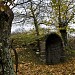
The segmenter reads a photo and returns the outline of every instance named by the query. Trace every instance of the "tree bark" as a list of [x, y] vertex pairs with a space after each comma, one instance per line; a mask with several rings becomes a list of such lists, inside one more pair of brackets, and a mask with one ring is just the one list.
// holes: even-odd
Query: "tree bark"
[[67, 33], [66, 29], [62, 29], [64, 30], [60, 30], [61, 36], [64, 42], [64, 46], [67, 47]]
[[7, 35], [3, 33], [3, 35], [1, 39], [0, 37], [1, 50], [1, 55], [3, 67], [4, 71], [3, 75], [14, 75], [14, 70], [12, 61], [11, 57], [12, 59], [11, 54], [9, 48], [9, 39], [7, 38], [8, 36]]
[[[35, 28], [36, 32], [36, 36], [39, 37], [39, 32], [38, 23], [36, 17], [34, 13], [34, 11], [32, 6], [33, 6], [31, 1], [31, 12], [33, 16], [32, 17], [34, 21]], [[36, 50], [40, 52], [40, 42], [39, 38], [35, 41], [37, 41], [37, 47], [39, 48]]]
[[58, 0], [58, 1], [59, 7], [58, 5], [59, 11], [58, 10], [59, 14], [58, 20], [59, 22], [59, 27], [61, 35], [62, 38], [64, 43], [65, 48], [66, 50], [67, 44], [67, 32], [66, 28], [68, 24], [67, 19], [66, 21], [67, 17], [66, 17], [65, 22], [64, 19], [61, 18], [61, 0]]
[[[14, 70], [12, 61], [11, 56], [11, 54], [9, 48], [9, 35], [10, 37], [9, 33], [10, 29], [9, 31], [9, 25], [8, 20], [4, 19], [6, 18], [6, 13], [4, 12], [0, 12], [0, 53], [1, 51], [0, 56], [2, 57], [0, 57], [2, 61], [3, 67], [3, 74], [1, 75], [14, 75]], [[7, 14], [7, 16], [8, 16], [8, 15]], [[0, 62], [0, 64], [1, 64], [1, 63]]]

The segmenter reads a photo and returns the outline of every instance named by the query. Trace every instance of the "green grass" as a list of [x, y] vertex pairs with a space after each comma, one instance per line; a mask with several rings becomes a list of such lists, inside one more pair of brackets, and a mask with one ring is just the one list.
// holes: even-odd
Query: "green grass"
[[32, 63], [38, 64], [42, 64], [42, 63], [39, 58], [35, 53], [35, 51], [23, 48], [24, 49], [21, 49], [18, 53], [19, 59], [19, 63], [27, 62], [27, 63], [31, 62]]
[[69, 50], [69, 55], [73, 57], [75, 57], [75, 50]]
[[14, 34], [12, 34], [10, 38], [13, 39], [13, 45], [16, 46], [21, 47], [25, 46], [29, 46], [29, 44], [34, 43], [36, 44], [36, 40], [39, 38], [39, 39], [43, 37], [43, 35], [38, 36], [40, 37], [35, 36], [37, 35], [33, 33], [21, 33], [17, 34], [12, 35]]
[[12, 36], [10, 38], [14, 40], [13, 43], [15, 45], [22, 46], [23, 45], [27, 45], [32, 42], [35, 41], [35, 36], [33, 34], [29, 34], [23, 33], [24, 34], [19, 33], [21, 34], [10, 35]]

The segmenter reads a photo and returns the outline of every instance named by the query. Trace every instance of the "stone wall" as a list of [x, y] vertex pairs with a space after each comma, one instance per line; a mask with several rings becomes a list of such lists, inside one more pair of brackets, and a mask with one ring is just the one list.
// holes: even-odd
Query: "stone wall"
[[[61, 57], [63, 57], [64, 56], [64, 48], [63, 48], [63, 43], [61, 37], [57, 33], [52, 33], [47, 35], [47, 34], [43, 41], [41, 41], [40, 46], [41, 46], [41, 51], [40, 51], [40, 60], [45, 63], [47, 63], [47, 57], [48, 57], [48, 60], [51, 60], [53, 64], [61, 62], [62, 59]], [[51, 45], [55, 45], [49, 49], [50, 50], [50, 53], [49, 56], [48, 56], [48, 52], [47, 52], [47, 46], [46, 45], [50, 45], [49, 48]], [[52, 49], [52, 51], [54, 51], [53, 53], [56, 53], [53, 55], [51, 54], [51, 49]], [[51, 42], [51, 40], [54, 40], [53, 43], [50, 43]], [[48, 42], [49, 44], [47, 44], [47, 39], [49, 39]], [[51, 38], [49, 39], [49, 37]], [[49, 57], [49, 56], [51, 56]], [[52, 57], [54, 57], [52, 58]], [[51, 58], [49, 59], [49, 58]], [[57, 56], [58, 55], [58, 56]], [[57, 58], [56, 58], [57, 57]], [[51, 63], [50, 63], [51, 64]]]

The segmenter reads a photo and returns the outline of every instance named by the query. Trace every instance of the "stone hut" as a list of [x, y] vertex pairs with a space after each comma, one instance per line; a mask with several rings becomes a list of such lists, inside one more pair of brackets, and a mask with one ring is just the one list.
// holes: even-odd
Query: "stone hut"
[[62, 62], [64, 59], [64, 49], [63, 42], [60, 36], [61, 35], [57, 35], [59, 34], [52, 32], [54, 33], [51, 33], [45, 36], [46, 37], [42, 40], [44, 41], [41, 41], [41, 45], [40, 43], [41, 47], [40, 56], [40, 60], [47, 64], [56, 64]]

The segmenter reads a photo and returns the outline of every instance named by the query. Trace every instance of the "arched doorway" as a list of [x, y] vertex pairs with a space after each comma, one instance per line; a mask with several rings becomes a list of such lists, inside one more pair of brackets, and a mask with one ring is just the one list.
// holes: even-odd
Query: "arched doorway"
[[49, 64], [56, 64], [61, 62], [64, 51], [63, 50], [63, 45], [61, 37], [57, 34], [56, 33], [52, 33], [50, 34], [49, 34], [46, 40], [46, 63]]

